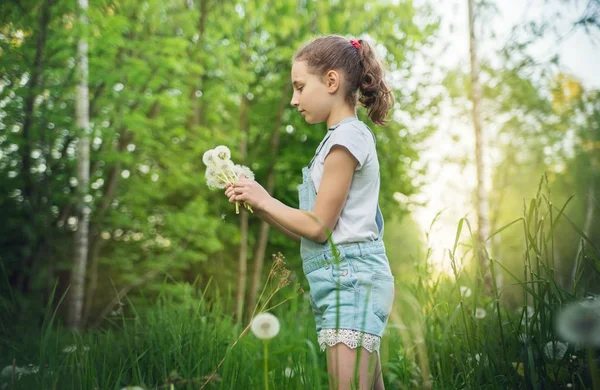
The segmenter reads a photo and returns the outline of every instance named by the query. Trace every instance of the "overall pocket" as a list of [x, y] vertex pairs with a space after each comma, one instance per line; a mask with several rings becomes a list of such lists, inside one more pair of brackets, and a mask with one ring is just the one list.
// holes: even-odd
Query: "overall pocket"
[[373, 310], [374, 314], [378, 316], [383, 322], [386, 322], [391, 312], [394, 298], [394, 278], [392, 275], [380, 274], [373, 274], [372, 278]]

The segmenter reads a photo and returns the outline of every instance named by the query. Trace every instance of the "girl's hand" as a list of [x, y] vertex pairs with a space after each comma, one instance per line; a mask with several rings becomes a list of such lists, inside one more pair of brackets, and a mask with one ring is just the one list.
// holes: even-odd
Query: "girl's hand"
[[250, 180], [241, 175], [234, 185], [228, 185], [226, 188], [225, 194], [229, 199], [229, 203], [245, 202], [251, 206], [256, 210], [264, 210], [271, 197], [268, 193], [260, 184], [253, 180]]

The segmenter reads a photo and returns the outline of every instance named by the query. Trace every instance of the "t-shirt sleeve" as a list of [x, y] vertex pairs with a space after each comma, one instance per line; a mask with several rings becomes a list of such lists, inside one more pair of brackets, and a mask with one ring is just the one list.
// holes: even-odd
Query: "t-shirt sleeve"
[[323, 151], [320, 155], [321, 162], [323, 162], [333, 146], [338, 145], [345, 147], [356, 159], [358, 162], [357, 170], [362, 168], [368, 157], [369, 153], [369, 147], [370, 143], [364, 131], [357, 127], [351, 124], [346, 125], [342, 125], [335, 129], [323, 147]]

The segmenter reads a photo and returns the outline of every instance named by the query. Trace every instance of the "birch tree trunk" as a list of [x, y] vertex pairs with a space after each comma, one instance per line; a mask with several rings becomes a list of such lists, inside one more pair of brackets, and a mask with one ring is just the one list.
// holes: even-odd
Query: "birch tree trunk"
[[[263, 271], [265, 255], [269, 236], [270, 226], [266, 221], [261, 221], [258, 241], [254, 256], [254, 267], [248, 301], [248, 307], [252, 309], [255, 307], [258, 298], [257, 295], [260, 288], [262, 271]], [[280, 138], [279, 133], [282, 122], [285, 105], [289, 97], [289, 83], [286, 83], [279, 106], [278, 116], [272, 131], [271, 142], [271, 160], [268, 173], [266, 186], [265, 188], [269, 194], [273, 195], [275, 180], [275, 166], [277, 158]]]
[[88, 60], [87, 56], [88, 48], [87, 38], [88, 24], [87, 14], [88, 6], [88, 0], [79, 0], [79, 6], [81, 31], [78, 46], [78, 79], [76, 109], [77, 125], [80, 132], [80, 138], [78, 143], [77, 174], [77, 209], [78, 221], [74, 239], [74, 254], [71, 275], [71, 282], [70, 286], [67, 324], [72, 329], [79, 329], [81, 325], [85, 286], [85, 280], [88, 251], [88, 237], [90, 210], [85, 198], [89, 193], [89, 136], [88, 132], [89, 128], [88, 66]]
[[475, 146], [477, 177], [477, 203], [476, 208], [478, 221], [476, 254], [484, 279], [484, 286], [488, 293], [492, 291], [491, 275], [488, 258], [485, 253], [486, 247], [489, 253], [490, 248], [486, 246], [486, 240], [490, 233], [489, 228], [489, 215], [488, 198], [486, 190], [485, 163], [483, 159], [484, 151], [485, 147], [480, 108], [481, 98], [481, 89], [479, 75], [479, 64], [477, 54], [477, 40], [475, 34], [475, 0], [468, 0], [470, 48], [471, 80], [471, 96], [473, 108], [472, 112], [475, 137]]

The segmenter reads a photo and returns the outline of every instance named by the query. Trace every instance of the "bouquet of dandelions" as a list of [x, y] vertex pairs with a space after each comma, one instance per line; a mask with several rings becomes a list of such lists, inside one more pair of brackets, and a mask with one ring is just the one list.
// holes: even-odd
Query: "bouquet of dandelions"
[[[227, 184], [234, 184], [242, 173], [249, 180], [254, 180], [254, 173], [246, 166], [235, 164], [231, 161], [231, 151], [225, 146], [221, 145], [204, 153], [202, 161], [207, 167], [205, 175], [209, 189], [224, 189]], [[253, 212], [252, 207], [243, 201], [244, 206], [248, 211]], [[236, 201], [236, 214], [239, 214], [239, 203]]]

